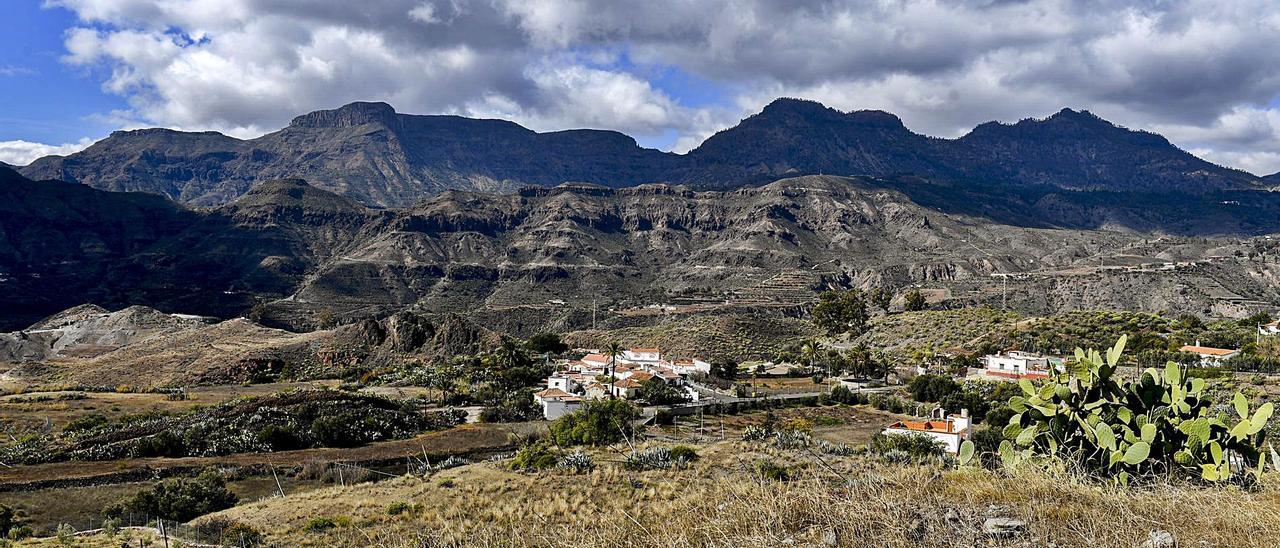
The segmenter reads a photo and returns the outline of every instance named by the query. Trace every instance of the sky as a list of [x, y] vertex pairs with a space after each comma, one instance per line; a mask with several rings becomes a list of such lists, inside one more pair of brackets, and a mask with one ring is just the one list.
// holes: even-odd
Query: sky
[[0, 161], [23, 166], [40, 155], [73, 153], [115, 130], [155, 126], [186, 130], [214, 130], [247, 139], [282, 127], [298, 114], [357, 101], [387, 101], [400, 112], [506, 118], [539, 131], [579, 128], [613, 129], [631, 134], [644, 146], [683, 152], [781, 96], [815, 99], [840, 110], [879, 109], [896, 113], [914, 132], [956, 138], [982, 122], [1044, 117], [1066, 107], [1087, 110], [1123, 126], [1162, 133], [1177, 145], [1211, 161], [1263, 175], [1280, 171], [1280, 0], [1086, 1], [1052, 0], [813, 0], [475, 0], [6, 0], [0, 23]]

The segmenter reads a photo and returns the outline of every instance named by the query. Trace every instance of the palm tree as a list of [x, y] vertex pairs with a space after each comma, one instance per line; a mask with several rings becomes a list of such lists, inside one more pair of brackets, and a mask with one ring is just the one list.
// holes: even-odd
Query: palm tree
[[614, 384], [616, 379], [615, 375], [616, 367], [616, 361], [617, 357], [623, 354], [624, 349], [617, 341], [613, 341], [606, 346], [604, 350], [605, 355], [609, 357], [610, 361], [609, 375], [610, 381], [610, 391], [609, 393], [610, 399], [614, 399]]
[[801, 354], [807, 365], [809, 370], [809, 374], [813, 374], [814, 363], [819, 347], [817, 340], [811, 340], [804, 343], [800, 349]]

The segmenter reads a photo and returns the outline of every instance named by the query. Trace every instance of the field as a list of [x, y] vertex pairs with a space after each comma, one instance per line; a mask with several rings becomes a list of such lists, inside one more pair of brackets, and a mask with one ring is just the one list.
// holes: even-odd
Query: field
[[[464, 546], [763, 546], [835, 544], [841, 546], [997, 546], [1130, 547], [1141, 543], [1154, 528], [1171, 532], [1182, 546], [1280, 546], [1280, 490], [1270, 483], [1251, 491], [1201, 487], [1172, 482], [1127, 490], [1076, 478], [1065, 473], [1027, 469], [1005, 472], [881, 462], [866, 455], [836, 456], [778, 448], [763, 442], [745, 442], [727, 434], [762, 417], [727, 417], [725, 439], [669, 432], [649, 445], [679, 442], [695, 446], [701, 458], [686, 469], [635, 471], [619, 466], [624, 446], [593, 451], [598, 467], [585, 475], [562, 471], [512, 472], [501, 463], [480, 463], [444, 471], [429, 477], [408, 477], [353, 487], [330, 487], [240, 506], [213, 516], [241, 521], [270, 534], [271, 539], [287, 545]], [[835, 413], [853, 418], [856, 422], [815, 431], [815, 437], [865, 441], [872, 430], [857, 421], [879, 422], [884, 416], [845, 407]], [[991, 539], [981, 528], [987, 517], [1008, 517], [1026, 521], [1026, 532], [1006, 539]], [[778, 482], [758, 474], [759, 463], [767, 461], [791, 470], [791, 480]], [[328, 518], [340, 526], [316, 529], [314, 519]], [[804, 415], [817, 422], [811, 409], [780, 414]], [[1197, 510], [1196, 520], [1182, 517], [1190, 507]], [[409, 510], [389, 513], [393, 504]]]

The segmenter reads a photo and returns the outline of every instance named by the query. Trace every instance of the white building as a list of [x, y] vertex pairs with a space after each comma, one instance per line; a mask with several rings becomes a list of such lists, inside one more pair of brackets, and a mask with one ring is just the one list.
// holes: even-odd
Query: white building
[[644, 365], [658, 365], [661, 360], [661, 352], [659, 348], [634, 348], [625, 350], [620, 358], [628, 362]]
[[670, 361], [670, 369], [676, 373], [682, 375], [689, 375], [695, 373], [710, 374], [710, 363], [694, 358], [678, 358]]
[[1180, 352], [1196, 354], [1200, 359], [1200, 365], [1204, 367], [1210, 367], [1219, 365], [1224, 361], [1236, 356], [1241, 352], [1238, 350], [1217, 348], [1194, 345], [1186, 345], [1180, 348]]
[[1051, 373], [1050, 358], [1036, 354], [1019, 351], [1009, 351], [1004, 353], [984, 356], [981, 360], [984, 365], [987, 374], [992, 376], [1012, 378], [1047, 378]]
[[944, 445], [945, 450], [952, 454], [958, 454], [962, 442], [970, 438], [970, 419], [968, 410], [962, 410], [959, 415], [952, 414], [942, 417], [943, 411], [938, 409], [939, 418], [920, 421], [905, 420], [894, 423], [884, 429], [883, 433], [887, 435], [899, 435], [922, 434], [939, 441]]
[[549, 388], [533, 395], [534, 401], [543, 406], [543, 415], [546, 420], [553, 420], [578, 410], [582, 407], [582, 398], [554, 388]]
[[1262, 325], [1258, 327], [1259, 334], [1262, 336], [1270, 336], [1280, 334], [1280, 319], [1267, 324]]

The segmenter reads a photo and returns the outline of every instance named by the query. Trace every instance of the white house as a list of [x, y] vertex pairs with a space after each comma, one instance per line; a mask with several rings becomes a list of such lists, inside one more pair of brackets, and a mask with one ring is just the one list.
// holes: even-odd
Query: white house
[[1182, 352], [1195, 354], [1199, 356], [1201, 366], [1209, 367], [1220, 365], [1223, 361], [1236, 356], [1241, 352], [1237, 349], [1226, 349], [1207, 347], [1196, 345], [1185, 345], [1179, 349]]
[[578, 410], [582, 405], [582, 398], [554, 388], [549, 388], [533, 395], [534, 401], [542, 406], [544, 418], [548, 420], [553, 420]]
[[954, 414], [943, 417], [944, 411], [937, 409], [940, 418], [932, 418], [928, 420], [920, 421], [907, 420], [895, 422], [884, 429], [883, 433], [887, 435], [900, 435], [923, 434], [941, 442], [949, 453], [958, 455], [961, 443], [970, 438], [970, 417], [967, 409], [961, 411], [959, 415]]
[[1262, 336], [1270, 336], [1280, 334], [1280, 319], [1258, 327], [1259, 334]]
[[1004, 353], [984, 356], [981, 360], [984, 365], [987, 375], [1011, 378], [1047, 378], [1051, 371], [1049, 358], [1041, 355], [1019, 351], [1009, 351]]
[[634, 363], [644, 365], [657, 365], [661, 360], [661, 353], [659, 348], [632, 348], [623, 351], [621, 359]]
[[694, 358], [678, 358], [670, 361], [670, 369], [676, 373], [682, 375], [689, 375], [696, 372], [706, 374], [710, 374], [710, 363]]
[[547, 389], [557, 389], [566, 393], [572, 393], [577, 392], [578, 384], [574, 378], [568, 374], [564, 373], [557, 373], [547, 378]]

